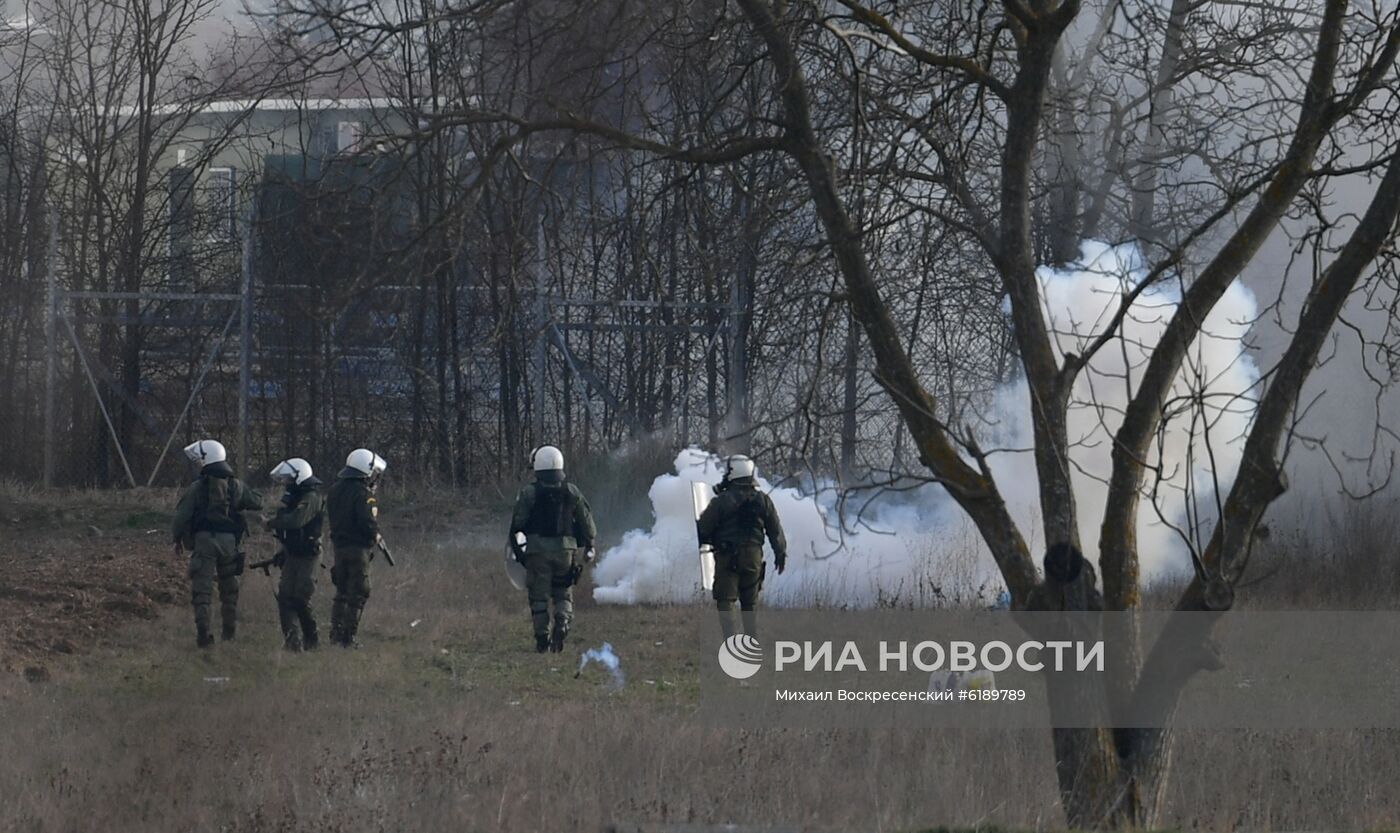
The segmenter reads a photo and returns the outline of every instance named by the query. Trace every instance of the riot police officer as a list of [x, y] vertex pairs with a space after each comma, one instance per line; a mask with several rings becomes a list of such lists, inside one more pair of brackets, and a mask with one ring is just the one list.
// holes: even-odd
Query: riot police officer
[[183, 450], [190, 462], [199, 467], [199, 477], [181, 493], [172, 522], [172, 531], [176, 552], [190, 551], [189, 573], [198, 647], [210, 647], [214, 642], [211, 627], [211, 602], [216, 583], [220, 600], [221, 636], [224, 641], [233, 639], [236, 632], [239, 580], [245, 564], [241, 544], [247, 529], [244, 511], [258, 511], [261, 507], [261, 495], [237, 478], [228, 463], [225, 447], [217, 441], [205, 439], [191, 444]]
[[786, 565], [787, 547], [782, 527], [772, 500], [758, 488], [754, 461], [745, 455], [735, 455], [729, 458], [723, 480], [716, 488], [716, 496], [705, 509], [697, 523], [700, 545], [710, 545], [715, 555], [715, 571], [713, 593], [725, 638], [734, 635], [736, 629], [732, 611], [735, 600], [740, 603], [744, 632], [752, 636], [757, 634], [756, 611], [766, 572], [763, 549], [765, 535], [772, 548], [777, 572], [782, 575]]
[[370, 594], [369, 566], [374, 548], [380, 540], [376, 488], [387, 466], [383, 458], [368, 449], [362, 448], [352, 452], [327, 497], [327, 511], [335, 560], [331, 572], [336, 593], [332, 608], [330, 637], [333, 642], [347, 648], [358, 647], [356, 636], [363, 609]]
[[290, 458], [279, 463], [270, 473], [272, 480], [284, 486], [284, 494], [276, 514], [264, 524], [279, 542], [279, 549], [272, 562], [281, 570], [276, 596], [284, 647], [290, 651], [317, 649], [319, 642], [317, 623], [310, 603], [315, 592], [316, 569], [320, 563], [322, 532], [325, 518], [324, 501], [318, 490], [321, 483], [306, 459]]
[[[582, 571], [582, 562], [591, 563], [594, 558], [595, 522], [588, 502], [580, 490], [565, 478], [563, 453], [555, 446], [542, 446], [531, 454], [536, 482], [524, 486], [517, 495], [510, 530], [510, 544], [517, 560], [526, 567], [526, 585], [537, 651], [561, 652], [573, 621], [572, 589]], [[550, 610], [551, 602], [553, 606], [552, 632]]]

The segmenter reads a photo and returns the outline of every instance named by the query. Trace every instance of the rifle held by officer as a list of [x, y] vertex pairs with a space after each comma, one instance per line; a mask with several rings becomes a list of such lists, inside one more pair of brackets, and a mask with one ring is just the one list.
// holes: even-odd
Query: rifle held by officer
[[247, 569], [252, 570], [262, 570], [265, 576], [271, 577], [270, 568], [275, 567], [281, 568], [285, 561], [285, 551], [279, 548], [276, 553], [271, 557], [263, 561], [252, 563], [247, 565]]
[[382, 536], [376, 536], [375, 547], [383, 555], [390, 566], [396, 566], [396, 563], [387, 545]]

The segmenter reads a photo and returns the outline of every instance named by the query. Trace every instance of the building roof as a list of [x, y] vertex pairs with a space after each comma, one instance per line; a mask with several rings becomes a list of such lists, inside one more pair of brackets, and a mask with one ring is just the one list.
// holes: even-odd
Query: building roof
[[[235, 114], [249, 112], [317, 112], [359, 110], [387, 110], [404, 104], [400, 100], [383, 97], [370, 98], [358, 97], [341, 98], [280, 98], [215, 100], [192, 106], [187, 103], [162, 104], [154, 108], [155, 115], [173, 115], [193, 112], [203, 114]], [[118, 114], [124, 116], [134, 115], [141, 111], [135, 105], [123, 105], [116, 109]]]

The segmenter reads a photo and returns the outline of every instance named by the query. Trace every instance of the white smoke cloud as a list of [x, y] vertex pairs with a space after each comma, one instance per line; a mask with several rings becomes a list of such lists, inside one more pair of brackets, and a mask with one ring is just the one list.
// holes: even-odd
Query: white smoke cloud
[[[782, 518], [789, 544], [788, 570], [778, 577], [770, 567], [763, 594], [766, 605], [801, 605], [816, 602], [863, 607], [891, 604], [991, 603], [1002, 589], [990, 556], [967, 518], [939, 486], [883, 497], [864, 507], [859, 524], [841, 523], [830, 487], [812, 493], [773, 485], [759, 477]], [[1173, 394], [1173, 414], [1154, 453], [1166, 456], [1158, 502], [1164, 515], [1179, 526], [1188, 516], [1187, 484], [1196, 488], [1196, 510], [1209, 517], [1214, 511], [1214, 481], [1226, 490], [1236, 470], [1254, 404], [1240, 397], [1256, 385], [1259, 374], [1242, 341], [1258, 311], [1252, 295], [1238, 283], [1231, 287], [1208, 318]], [[1094, 559], [1111, 461], [1111, 439], [1147, 359], [1179, 302], [1179, 291], [1165, 283], [1141, 294], [1131, 307], [1117, 338], [1095, 356], [1076, 384], [1069, 420], [1082, 543]], [[691, 447], [677, 455], [673, 473], [656, 478], [649, 492], [655, 518], [650, 530], [632, 530], [600, 559], [594, 574], [596, 600], [605, 603], [687, 602], [700, 597], [698, 556], [690, 482], [719, 483], [723, 467], [721, 458]], [[1107, 325], [1125, 296], [1145, 275], [1136, 246], [1085, 242], [1080, 262], [1065, 269], [1040, 269], [1046, 315], [1060, 352], [1082, 352]], [[1036, 474], [1030, 448], [1029, 397], [1024, 380], [1007, 386], [996, 396], [985, 446], [1004, 450], [991, 456], [991, 467], [1011, 511], [1035, 552], [1041, 548]], [[1149, 580], [1189, 568], [1189, 561], [1178, 535], [1144, 502], [1138, 528], [1143, 574]], [[1187, 405], [1192, 391], [1203, 392], [1195, 416]]]
[[609, 642], [604, 642], [601, 648], [587, 650], [581, 655], [578, 669], [574, 675], [576, 679], [581, 676], [585, 669], [591, 664], [597, 664], [606, 670], [610, 677], [612, 689], [620, 689], [625, 686], [625, 676], [621, 668], [620, 659]]
[[[1156, 485], [1156, 504], [1170, 524], [1184, 528], [1190, 516], [1201, 516], [1205, 535], [1214, 516], [1217, 482], [1222, 502], [1236, 472], [1254, 409], [1258, 370], [1243, 341], [1259, 312], [1250, 290], [1235, 281], [1209, 314], [1167, 401], [1168, 418], [1147, 462], [1162, 469], [1160, 479], [1149, 476], [1148, 489]], [[1069, 414], [1069, 434], [1081, 540], [1086, 555], [1097, 560], [1099, 534], [1111, 465], [1112, 439], [1151, 354], [1180, 302], [1180, 288], [1173, 278], [1147, 290], [1131, 306], [1117, 338], [1095, 354], [1076, 382]], [[1063, 269], [1043, 268], [1038, 271], [1046, 315], [1061, 359], [1068, 352], [1082, 354], [1110, 323], [1125, 295], [1144, 278], [1144, 265], [1135, 245], [1085, 241], [1079, 262]], [[1035, 548], [1042, 547], [1036, 473], [1029, 451], [994, 455], [991, 467], [1007, 500]], [[1138, 544], [1144, 577], [1150, 579], [1189, 569], [1189, 557], [1177, 532], [1144, 500], [1138, 519]], [[1023, 380], [1003, 390], [996, 401], [1006, 448], [1027, 449], [1031, 444], [1029, 392]]]
[[[774, 487], [760, 472], [759, 485], [771, 497], [784, 527], [790, 557], [784, 575], [776, 575], [768, 548], [769, 566], [764, 588], [764, 604], [795, 606], [817, 602], [861, 607], [898, 603], [931, 605], [950, 601], [990, 603], [1002, 589], [992, 564], [968, 524], [940, 487], [929, 487], [895, 498], [881, 499], [862, 512], [858, 524], [849, 519], [842, 530], [833, 490], [823, 490], [814, 496], [793, 487]], [[691, 482], [720, 483], [724, 459], [694, 447], [678, 454], [673, 473], [656, 478], [649, 492], [655, 518], [650, 530], [629, 530], [618, 545], [603, 553], [594, 571], [595, 599], [603, 603], [625, 604], [691, 601], [701, 597], [699, 555], [692, 501]]]

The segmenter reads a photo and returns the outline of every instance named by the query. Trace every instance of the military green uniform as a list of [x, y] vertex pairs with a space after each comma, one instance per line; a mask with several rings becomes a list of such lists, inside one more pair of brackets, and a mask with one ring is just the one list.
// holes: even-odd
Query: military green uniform
[[779, 573], [786, 567], [786, 540], [774, 506], [768, 495], [758, 490], [755, 479], [748, 477], [725, 481], [697, 523], [700, 544], [711, 546], [716, 557], [713, 594], [726, 638], [735, 632], [732, 611], [736, 599], [740, 604], [746, 633], [756, 635], [756, 608], [766, 571], [763, 555], [763, 543], [765, 535], [772, 547]]
[[317, 625], [310, 603], [315, 589], [316, 571], [320, 564], [322, 530], [325, 517], [325, 503], [317, 489], [321, 481], [313, 477], [300, 484], [289, 486], [275, 515], [266, 525], [280, 541], [281, 550], [277, 557], [281, 571], [277, 594], [280, 621], [285, 647], [291, 650], [314, 649], [319, 645]]
[[348, 647], [357, 645], [355, 638], [364, 606], [370, 594], [369, 566], [379, 534], [376, 497], [367, 476], [355, 469], [346, 467], [330, 490], [326, 500], [331, 542], [334, 550], [334, 561], [331, 574], [336, 593], [332, 607], [330, 637], [333, 642]]
[[186, 488], [180, 497], [172, 523], [172, 534], [176, 543], [191, 551], [189, 570], [192, 602], [199, 646], [207, 646], [213, 642], [210, 625], [212, 596], [216, 583], [218, 588], [223, 640], [233, 639], [236, 631], [239, 577], [243, 570], [243, 558], [239, 546], [247, 527], [242, 512], [260, 510], [261, 495], [236, 478], [227, 463], [205, 465], [198, 480]]
[[[516, 499], [509, 536], [513, 542], [517, 533], [524, 533], [526, 540], [523, 564], [527, 572], [527, 591], [537, 648], [541, 650], [548, 646], [559, 652], [571, 627], [573, 616], [572, 588], [582, 567], [579, 561], [579, 549], [590, 550], [596, 537], [596, 525], [588, 502], [579, 489], [561, 478], [556, 483], [539, 480], [522, 488]], [[550, 607], [553, 602], [553, 635], [550, 630]]]

